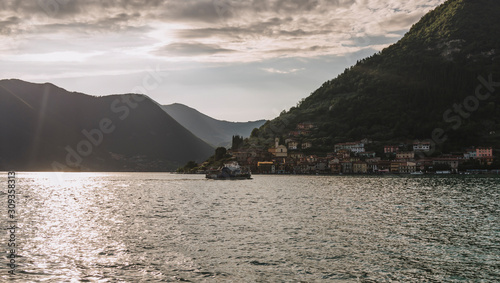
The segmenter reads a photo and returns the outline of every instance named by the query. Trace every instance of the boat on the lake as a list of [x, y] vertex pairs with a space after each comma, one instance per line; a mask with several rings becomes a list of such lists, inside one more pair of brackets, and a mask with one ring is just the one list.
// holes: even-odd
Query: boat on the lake
[[418, 171], [410, 173], [412, 175], [421, 175], [425, 174], [421, 171]]
[[237, 162], [231, 162], [233, 163], [228, 163], [226, 164], [218, 170], [216, 171], [207, 173], [206, 176], [207, 179], [222, 180], [238, 180], [251, 179], [251, 173], [250, 171], [246, 169], [241, 167]]

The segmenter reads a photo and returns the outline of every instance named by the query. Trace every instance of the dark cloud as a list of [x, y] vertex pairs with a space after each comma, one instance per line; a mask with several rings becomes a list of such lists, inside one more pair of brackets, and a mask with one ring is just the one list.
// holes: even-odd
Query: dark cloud
[[323, 50], [327, 50], [331, 48], [330, 46], [320, 46], [314, 45], [316, 46], [304, 47], [299, 47], [301, 46], [296, 47], [277, 49], [267, 51], [267, 53], [272, 53], [285, 55], [290, 54], [295, 54], [301, 56], [301, 55], [305, 55], [308, 53]]
[[292, 36], [296, 37], [299, 36], [303, 36], [310, 35], [310, 33], [303, 31], [305, 30], [299, 29], [294, 30], [289, 31], [283, 30], [279, 31], [279, 35], [286, 36]]
[[303, 12], [308, 12], [313, 10], [318, 7], [320, 1], [316, 0], [278, 0], [274, 2], [270, 1], [273, 10], [277, 12], [285, 12], [287, 13], [300, 11]]
[[240, 5], [240, 8], [257, 12], [271, 12], [283, 14], [292, 14], [297, 15], [306, 14], [315, 11], [330, 9], [343, 8], [347, 8], [353, 5], [357, 0], [276, 0], [272, 1], [268, 0], [254, 0], [252, 1], [244, 1], [249, 4], [242, 7]]
[[[306, 37], [314, 35], [328, 34], [334, 32], [345, 32], [348, 26], [337, 19], [325, 16], [325, 13], [335, 14], [336, 9], [343, 9], [350, 8], [357, 0], [251, 0], [247, 1], [231, 0], [117, 0], [113, 1], [99, 0], [35, 0], [31, 1], [11, 0], [0, 1], [1, 9], [17, 21], [3, 20], [0, 24], [0, 34], [6, 35], [13, 31], [22, 32], [26, 30], [21, 27], [23, 20], [32, 18], [39, 27], [30, 26], [36, 32], [51, 32], [50, 28], [54, 28], [53, 32], [60, 32], [60, 29], [73, 28], [80, 32], [108, 31], [112, 32], [142, 29], [146, 29], [145, 22], [149, 24], [152, 20], [170, 23], [181, 23], [191, 25], [190, 29], [179, 31], [179, 37], [188, 39], [218, 37], [245, 40], [247, 36], [260, 37], [264, 36], [272, 38], [287, 37]], [[409, 15], [405, 14], [397, 14], [382, 24], [385, 26], [407, 25], [416, 21], [422, 13]]]
[[10, 11], [18, 14], [22, 16], [43, 16], [57, 18], [64, 18], [68, 16], [73, 16], [85, 11], [82, 8], [86, 6], [85, 2], [81, 1], [71, 0], [34, 0], [34, 1], [6, 0], [2, 8], [3, 11]]
[[356, 0], [256, 0], [250, 1], [228, 0], [117, 0], [113, 1], [97, 0], [34, 0], [30, 1], [12, 0], [2, 0], [0, 4], [1, 11], [8, 12], [23, 19], [34, 17], [48, 21], [93, 19], [107, 17], [111, 20], [118, 14], [130, 15], [130, 11], [136, 11], [140, 13], [142, 20], [149, 20], [153, 19], [168, 22], [200, 22], [212, 25], [232, 19], [251, 16], [257, 20], [261, 12], [273, 13], [277, 16], [259, 24], [274, 25], [280, 25], [286, 20], [306, 14], [314, 13], [351, 5]]
[[149, 7], [149, 5], [157, 4], [161, 1], [111, 1], [91, 0], [87, 1], [67, 0], [46, 0], [18, 1], [8, 0], [1, 5], [0, 13], [13, 15], [8, 19], [17, 19], [14, 21], [0, 21], [0, 34], [7, 34], [14, 30], [18, 33], [29, 33], [33, 34], [44, 33], [77, 32], [75, 33], [110, 32], [136, 30], [147, 31], [147, 27], [143, 22], [143, 15], [139, 12], [129, 12], [132, 11], [141, 11], [141, 9], [133, 9], [130, 7], [138, 7], [142, 2], [142, 8]]
[[[13, 30], [23, 31], [19, 28], [23, 23], [30, 29], [25, 31], [40, 31], [49, 32], [48, 28], [75, 27], [79, 31], [86, 29], [90, 32], [97, 30], [121, 31], [143, 25], [142, 23], [154, 20], [166, 22], [180, 22], [184, 23], [197, 22], [212, 24], [222, 19], [230, 18], [234, 10], [233, 6], [219, 0], [118, 0], [114, 1], [96, 0], [32, 0], [28, 1], [14, 0], [1, 0], [0, 5], [0, 12], [8, 15], [9, 20], [0, 21], [1, 34], [8, 34]], [[21, 19], [14, 22], [10, 18]], [[60, 32], [56, 28], [53, 32]]]
[[141, 18], [141, 14], [138, 12], [129, 14], [127, 13], [120, 13], [110, 17], [105, 17], [101, 18], [96, 21], [89, 24], [88, 27], [98, 30], [125, 31], [136, 30], [138, 29], [143, 31], [148, 30], [147, 26], [137, 26], [136, 24], [132, 24], [135, 20], [139, 20]]
[[161, 48], [153, 52], [153, 54], [163, 56], [190, 56], [211, 55], [221, 53], [226, 53], [235, 52], [233, 50], [222, 48], [218, 45], [197, 43], [172, 43]]
[[163, 12], [160, 14], [159, 19], [167, 22], [172, 21], [203, 22], [210, 23], [218, 22], [223, 19], [231, 18], [234, 10], [232, 6], [225, 6], [217, 1], [212, 0], [210, 1], [178, 1], [169, 3], [168, 6], [163, 7]]
[[[287, 54], [311, 54], [322, 55], [336, 52], [335, 47], [357, 47], [361, 48], [393, 42], [394, 34], [385, 35], [406, 29], [426, 12], [421, 3], [417, 4], [410, 2], [404, 3], [394, 0], [385, 1], [359, 0], [155, 0], [34, 0], [30, 1], [12, 0], [0, 0], [0, 36], [12, 36], [12, 34], [27, 34], [27, 38], [42, 34], [67, 33], [69, 37], [76, 38], [82, 34], [91, 38], [95, 33], [125, 34], [130, 38], [151, 39], [145, 45], [155, 42], [176, 42], [154, 51], [156, 55], [193, 56], [226, 53], [238, 51], [244, 53], [250, 49], [257, 59], [262, 54], [277, 54], [281, 51]], [[441, 0], [421, 0], [429, 2]]]
[[74, 33], [90, 34], [99, 33], [120, 32], [137, 33], [144, 33], [153, 29], [146, 25], [138, 25], [138, 26], [129, 24], [127, 20], [119, 17], [117, 18], [112, 17], [110, 18], [103, 18], [88, 22], [81, 22], [77, 21], [73, 22], [68, 22], [49, 24], [41, 24], [32, 28], [31, 33], [37, 34], [52, 33], [63, 33], [61, 32]]
[[194, 29], [184, 29], [177, 31], [177, 35], [181, 38], [191, 39], [198, 38], [206, 38], [217, 37], [235, 41], [248, 39], [249, 37], [254, 38], [269, 37], [269, 38], [309, 36], [332, 33], [330, 27], [324, 27], [324, 29], [315, 28], [311, 30], [305, 30], [301, 28], [293, 29], [289, 29], [288, 25], [294, 22], [294, 18], [290, 17], [280, 18], [275, 17], [263, 21], [255, 20], [254, 22], [247, 25], [229, 25], [217, 27]]
[[19, 32], [18, 27], [18, 26], [21, 21], [21, 19], [15, 16], [11, 16], [4, 20], [0, 20], [0, 34], [4, 35], [8, 35]]

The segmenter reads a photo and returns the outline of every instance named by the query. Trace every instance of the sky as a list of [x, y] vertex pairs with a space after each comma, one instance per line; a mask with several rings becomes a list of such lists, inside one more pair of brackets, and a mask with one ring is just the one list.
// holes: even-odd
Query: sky
[[426, 13], [445, 1], [443, 0], [177, 0], [29, 0], [1, 0], [0, 5], [0, 79], [14, 78], [37, 83], [49, 82], [66, 89], [98, 96], [127, 93], [144, 93], [161, 104], [182, 103], [218, 119], [232, 121], [245, 121], [276, 118], [281, 111], [289, 109], [322, 85], [326, 81], [334, 78], [358, 60], [371, 55], [396, 42]]

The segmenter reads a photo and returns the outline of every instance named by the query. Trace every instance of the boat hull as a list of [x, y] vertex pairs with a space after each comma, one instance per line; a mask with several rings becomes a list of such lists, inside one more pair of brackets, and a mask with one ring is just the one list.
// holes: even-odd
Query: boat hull
[[231, 162], [233, 163], [228, 163], [223, 165], [225, 166], [218, 170], [220, 171], [209, 171], [207, 175], [206, 173], [206, 178], [208, 179], [221, 180], [238, 180], [251, 179], [251, 172], [249, 171], [242, 171], [242, 168], [235, 162]]
[[208, 179], [217, 180], [241, 180], [252, 179], [251, 176], [251, 174], [243, 174], [235, 176], [226, 176], [219, 174], [206, 174], [206, 178]]

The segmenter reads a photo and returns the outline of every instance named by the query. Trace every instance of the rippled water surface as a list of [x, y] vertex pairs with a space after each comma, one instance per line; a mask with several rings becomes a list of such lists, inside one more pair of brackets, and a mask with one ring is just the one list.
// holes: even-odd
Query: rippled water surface
[[[178, 175], [158, 173], [65, 173], [61, 181], [52, 173], [18, 173], [18, 227], [17, 236], [19, 265], [14, 276], [9, 276], [6, 264], [0, 265], [0, 281], [17, 278], [19, 282], [139, 282], [143, 281], [240, 282], [419, 282], [492, 282], [500, 280], [500, 177], [356, 177], [254, 176], [254, 180], [236, 181], [222, 181], [206, 180], [200, 175]], [[6, 227], [7, 173], [0, 173], [2, 226]], [[9, 236], [4, 232], [0, 242], [4, 248]]]

